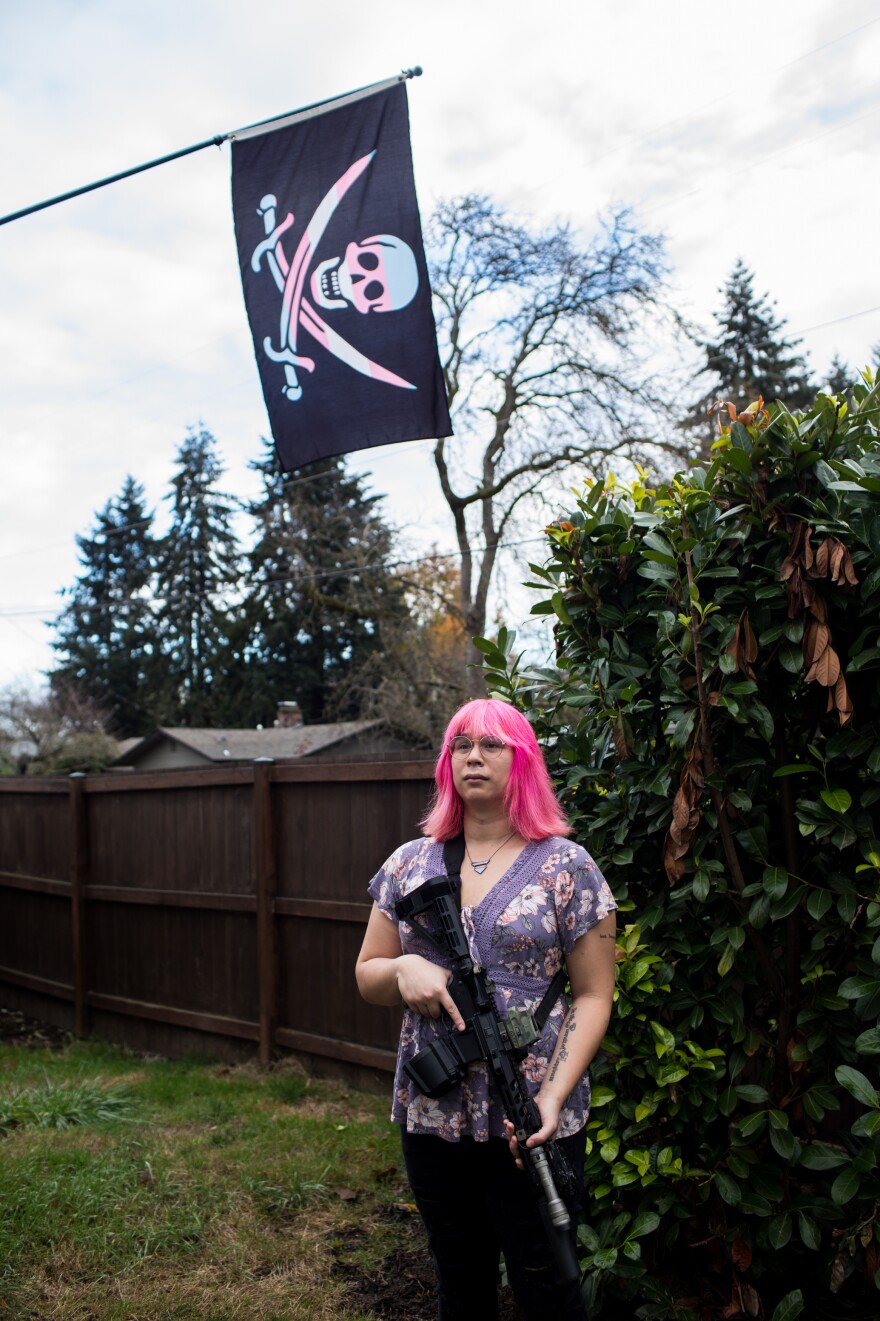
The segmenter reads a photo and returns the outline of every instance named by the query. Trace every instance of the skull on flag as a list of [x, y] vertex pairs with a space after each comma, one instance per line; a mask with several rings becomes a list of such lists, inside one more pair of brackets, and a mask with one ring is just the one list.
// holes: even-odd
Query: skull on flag
[[311, 291], [316, 303], [328, 310], [352, 307], [362, 314], [400, 310], [409, 304], [418, 289], [418, 271], [415, 257], [409, 245], [393, 235], [382, 234], [363, 239], [360, 243], [350, 241], [342, 258], [334, 257], [320, 263], [311, 277]]

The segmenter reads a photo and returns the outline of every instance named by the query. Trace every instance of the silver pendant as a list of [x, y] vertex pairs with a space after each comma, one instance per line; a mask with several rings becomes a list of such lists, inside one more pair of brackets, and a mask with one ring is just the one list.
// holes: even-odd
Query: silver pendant
[[485, 871], [488, 865], [489, 860], [484, 861], [474, 862], [471, 864], [474, 871], [478, 874], [482, 875]]

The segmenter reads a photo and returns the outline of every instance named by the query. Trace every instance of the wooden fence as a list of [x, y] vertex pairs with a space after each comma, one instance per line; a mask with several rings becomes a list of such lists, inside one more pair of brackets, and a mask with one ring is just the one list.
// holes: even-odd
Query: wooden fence
[[40, 780], [0, 780], [0, 1002], [86, 1035], [91, 1033], [159, 1054], [204, 1053], [232, 1058], [256, 1051], [265, 1064], [280, 1047], [304, 1054], [318, 1071], [354, 1074], [364, 1081], [393, 1069], [400, 1011], [367, 1005], [358, 996], [352, 971], [371, 903], [364, 887], [395, 846], [415, 835], [432, 786], [432, 767], [424, 762], [278, 765], [260, 760], [248, 766], [176, 772], [133, 773]]

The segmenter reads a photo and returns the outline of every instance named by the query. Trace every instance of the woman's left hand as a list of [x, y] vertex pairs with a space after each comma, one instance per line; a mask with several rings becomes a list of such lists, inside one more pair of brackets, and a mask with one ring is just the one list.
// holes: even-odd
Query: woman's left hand
[[[542, 1120], [541, 1128], [527, 1140], [526, 1145], [529, 1149], [554, 1139], [557, 1133], [561, 1106], [557, 1100], [538, 1094], [534, 1099]], [[504, 1123], [505, 1133], [511, 1152], [519, 1169], [523, 1169], [523, 1165], [518, 1149], [518, 1143], [513, 1124], [505, 1118]]]

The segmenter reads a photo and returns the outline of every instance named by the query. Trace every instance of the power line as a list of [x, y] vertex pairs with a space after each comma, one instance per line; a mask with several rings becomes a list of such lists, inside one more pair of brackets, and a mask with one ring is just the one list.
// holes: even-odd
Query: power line
[[[798, 147], [809, 145], [837, 133], [845, 131], [880, 113], [880, 105], [855, 118], [834, 126], [808, 138], [798, 137], [784, 146], [750, 159], [746, 164], [731, 170], [727, 168], [717, 171], [710, 178], [709, 183], [722, 178], [726, 181], [736, 176], [752, 172], [759, 166]], [[642, 213], [650, 215], [698, 196], [706, 191], [708, 183], [704, 182], [688, 191], [640, 209]]]
[[[98, 531], [93, 535], [74, 533], [74, 541], [78, 538], [103, 544], [111, 537], [122, 535], [152, 522], [152, 517], [130, 523], [118, 525], [106, 531]], [[0, 561], [28, 555], [35, 555], [47, 550], [70, 546], [70, 539], [60, 542], [48, 543], [38, 546], [29, 546], [17, 551], [7, 552], [0, 554]], [[334, 474], [324, 469], [301, 477], [284, 481], [283, 489], [287, 490]], [[365, 481], [373, 475], [372, 470], [362, 473], [346, 470], [341, 476], [352, 481]], [[436, 440], [432, 438], [404, 443], [408, 447], [422, 447], [436, 444]], [[374, 463], [391, 456], [389, 445], [385, 453], [376, 456]], [[238, 512], [247, 512], [243, 507]], [[378, 495], [377, 499], [386, 498]], [[231, 497], [234, 501], [239, 498]]]
[[873, 313], [880, 312], [880, 305], [877, 305], [859, 312], [853, 313], [795, 331], [791, 333], [801, 335], [826, 328], [847, 321], [860, 318]]
[[[629, 147], [638, 144], [659, 134], [676, 125], [693, 119], [703, 111], [726, 100], [735, 95], [742, 96], [742, 82], [738, 77], [735, 84], [730, 90], [643, 133], [616, 145], [588, 161], [587, 165], [592, 166]], [[880, 15], [798, 56], [784, 64], [774, 67], [773, 72], [778, 73], [797, 64], [879, 22]], [[757, 76], [747, 81], [760, 81]]]
[[[342, 565], [317, 573], [307, 571], [287, 575], [281, 574], [268, 576], [261, 582], [277, 586], [303, 584], [310, 584], [330, 578], [337, 578], [342, 576], [355, 577], [376, 572], [389, 572], [395, 569], [441, 560], [460, 559], [463, 555], [461, 549], [449, 552], [434, 551], [413, 558], [374, 562], [361, 565], [354, 563]], [[163, 603], [185, 599], [206, 600], [220, 593], [171, 591], [163, 595], [129, 597], [127, 602], [111, 602], [91, 603], [83, 609], [88, 613], [106, 613], [114, 609], [121, 610], [126, 605]], [[496, 551], [534, 544], [543, 544], [545, 538], [539, 536], [471, 547], [471, 554], [483, 554], [489, 549]], [[52, 606], [41, 609], [31, 609], [20, 611], [0, 611], [0, 619], [7, 619], [42, 616], [51, 612]], [[62, 614], [67, 607], [62, 607], [57, 613]]]

